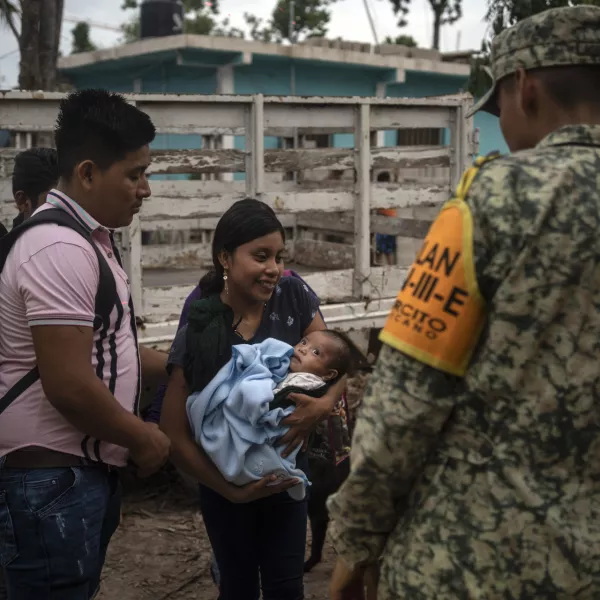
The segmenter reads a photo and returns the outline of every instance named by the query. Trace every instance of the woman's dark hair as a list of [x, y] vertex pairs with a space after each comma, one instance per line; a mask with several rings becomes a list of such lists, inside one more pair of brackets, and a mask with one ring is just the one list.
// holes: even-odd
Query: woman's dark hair
[[367, 359], [364, 355], [348, 335], [340, 331], [327, 329], [322, 332], [335, 339], [339, 348], [339, 352], [333, 357], [329, 367], [338, 371], [338, 376], [336, 380], [345, 375], [353, 375], [358, 371], [370, 371], [371, 367]]
[[212, 247], [213, 268], [201, 279], [199, 285], [202, 298], [222, 291], [224, 286], [223, 276], [225, 271], [219, 261], [219, 255], [223, 250], [231, 254], [240, 246], [259, 238], [275, 232], [280, 232], [285, 243], [285, 231], [272, 208], [260, 201], [252, 198], [246, 198], [235, 203], [223, 214], [215, 229]]
[[55, 149], [41, 147], [26, 150], [18, 154], [15, 158], [12, 179], [13, 196], [20, 190], [30, 199], [33, 209], [37, 208], [37, 202], [39, 195], [55, 187], [59, 179], [57, 153]]

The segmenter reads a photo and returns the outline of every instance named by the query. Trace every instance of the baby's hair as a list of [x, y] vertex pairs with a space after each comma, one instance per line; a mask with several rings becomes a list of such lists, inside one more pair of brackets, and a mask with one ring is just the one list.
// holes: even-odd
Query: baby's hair
[[336, 330], [324, 330], [323, 333], [335, 339], [340, 350], [332, 359], [329, 367], [338, 371], [338, 379], [345, 375], [353, 375], [358, 371], [370, 371], [371, 367], [367, 359], [356, 345], [347, 334]]

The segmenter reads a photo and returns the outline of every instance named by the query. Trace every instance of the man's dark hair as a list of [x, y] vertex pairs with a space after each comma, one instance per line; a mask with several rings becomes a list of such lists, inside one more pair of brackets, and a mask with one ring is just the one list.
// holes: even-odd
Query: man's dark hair
[[156, 131], [148, 115], [127, 102], [123, 96], [103, 90], [90, 89], [74, 92], [61, 101], [59, 114], [55, 130], [55, 141], [57, 149], [59, 174], [66, 179], [70, 178], [76, 165], [86, 160], [91, 160], [102, 170], [106, 170], [115, 163], [124, 159], [127, 154], [137, 150], [153, 141]]
[[[597, 105], [600, 97], [600, 65], [579, 65], [577, 66], [564, 66], [535, 69], [530, 71], [540, 82], [552, 100], [561, 108], [568, 111], [583, 105]], [[516, 88], [516, 80], [515, 75], [510, 75], [501, 81], [501, 85], [505, 87], [506, 91], [511, 92]]]
[[39, 147], [26, 150], [18, 154], [15, 158], [12, 179], [13, 196], [19, 191], [23, 191], [30, 200], [34, 209], [36, 208], [39, 195], [55, 187], [58, 181], [58, 166], [56, 149]]
[[328, 366], [329, 367], [338, 371], [338, 379], [345, 375], [353, 375], [358, 371], [370, 371], [371, 368], [365, 356], [347, 334], [340, 331], [327, 329], [321, 332], [333, 338], [334, 338], [338, 345], [339, 351], [332, 359]]

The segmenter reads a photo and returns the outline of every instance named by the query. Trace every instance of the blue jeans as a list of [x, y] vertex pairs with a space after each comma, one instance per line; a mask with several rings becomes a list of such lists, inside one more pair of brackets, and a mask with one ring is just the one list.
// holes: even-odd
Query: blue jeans
[[90, 600], [97, 591], [109, 541], [119, 524], [120, 516], [121, 492], [117, 473], [96, 467], [74, 467], [43, 469], [0, 469], [0, 564], [3, 568], [9, 600]]
[[303, 576], [307, 523], [307, 501], [294, 501], [286, 492], [245, 504], [234, 504], [208, 488], [201, 486], [200, 501], [204, 523], [216, 557], [220, 579], [220, 600], [258, 600], [262, 589], [262, 600], [300, 600], [304, 599]]

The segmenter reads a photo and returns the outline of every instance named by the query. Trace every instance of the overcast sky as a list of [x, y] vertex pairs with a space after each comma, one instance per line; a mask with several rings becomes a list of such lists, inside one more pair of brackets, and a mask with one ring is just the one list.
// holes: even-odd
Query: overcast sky
[[[400, 31], [395, 25], [396, 21], [389, 0], [367, 0], [373, 13], [377, 34], [381, 41], [386, 35], [395, 36], [402, 33], [411, 34], [422, 47], [430, 47], [432, 35], [432, 14], [428, 0], [413, 0], [407, 27]], [[443, 27], [441, 39], [443, 51], [479, 49], [486, 29], [483, 19], [486, 4], [485, 0], [463, 0], [463, 17], [456, 25]], [[332, 18], [329, 29], [328, 37], [335, 38], [339, 37], [351, 41], [361, 41], [373, 43], [373, 36], [367, 19], [363, 0], [339, 0], [332, 6]], [[65, 0], [65, 17], [116, 27], [131, 18], [132, 11], [121, 11], [122, 0]], [[16, 41], [9, 29], [0, 25], [0, 89], [12, 88], [17, 84], [19, 56]], [[244, 28], [243, 12], [248, 12], [267, 19], [274, 5], [274, 0], [220, 0], [221, 18], [230, 17], [231, 25]], [[120, 32], [93, 26], [91, 33], [92, 40], [98, 47], [110, 47], [119, 44]], [[70, 54], [73, 22], [64, 21], [61, 48], [62, 54]]]

